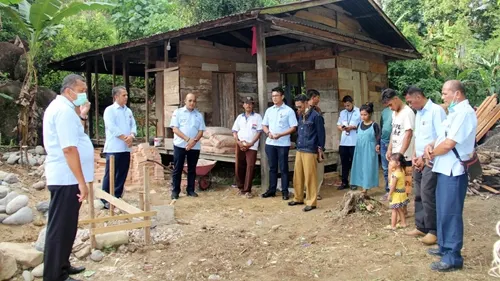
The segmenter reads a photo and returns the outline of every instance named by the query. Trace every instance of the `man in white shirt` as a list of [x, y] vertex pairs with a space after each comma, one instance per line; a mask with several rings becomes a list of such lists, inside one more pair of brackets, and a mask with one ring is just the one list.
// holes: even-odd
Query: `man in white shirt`
[[[105, 125], [106, 139], [103, 151], [106, 156], [106, 164], [105, 173], [102, 184], [102, 189], [109, 193], [110, 189], [109, 173], [110, 157], [114, 155], [115, 161], [115, 185], [114, 194], [116, 198], [121, 198], [123, 193], [125, 182], [128, 174], [130, 163], [130, 154], [132, 143], [137, 133], [136, 123], [132, 111], [126, 106], [128, 98], [128, 94], [125, 87], [121, 86], [117, 86], [112, 89], [112, 95], [114, 103], [105, 109], [103, 117]], [[102, 199], [105, 209], [109, 209], [109, 203]]]
[[188, 174], [187, 179], [187, 196], [198, 197], [198, 195], [195, 191], [196, 168], [200, 153], [201, 145], [200, 141], [203, 135], [205, 128], [205, 123], [202, 114], [196, 108], [196, 96], [190, 92], [185, 98], [185, 106], [174, 111], [172, 117], [170, 125], [174, 133], [174, 138], [173, 142], [174, 148], [174, 170], [172, 174], [172, 184], [173, 188], [171, 196], [172, 199], [179, 199], [180, 188], [182, 172], [187, 157]]
[[477, 119], [476, 114], [466, 98], [465, 89], [462, 83], [457, 80], [449, 80], [442, 87], [442, 99], [448, 107], [449, 114], [442, 124], [443, 128], [439, 133], [437, 140], [425, 147], [425, 156], [434, 161], [433, 172], [437, 173], [436, 203], [437, 215], [437, 223], [438, 249], [428, 249], [429, 254], [441, 257], [440, 261], [431, 263], [431, 270], [445, 272], [463, 268], [463, 258], [460, 253], [463, 246], [463, 208], [468, 185], [468, 175], [456, 154], [464, 161], [468, 161], [475, 148], [475, 139], [477, 127]]
[[412, 86], [408, 88], [405, 98], [407, 102], [413, 109], [417, 110], [415, 125], [415, 147], [412, 158], [413, 168], [413, 182], [415, 197], [415, 220], [416, 228], [405, 234], [416, 237], [424, 236], [421, 240], [424, 244], [429, 245], [436, 244], [437, 239], [436, 224], [436, 199], [435, 195], [437, 179], [436, 175], [432, 170], [432, 164], [428, 159], [424, 159], [424, 150], [425, 146], [435, 141], [439, 133], [442, 129], [442, 123], [446, 118], [446, 113], [442, 107], [434, 103], [424, 95], [423, 91], [416, 87]]
[[237, 117], [232, 128], [233, 135], [237, 143], [236, 152], [235, 151], [236, 156], [235, 171], [237, 184], [240, 194], [248, 198], [252, 198], [251, 190], [254, 174], [260, 135], [262, 131], [262, 119], [261, 115], [253, 111], [254, 101], [252, 97], [246, 97], [244, 100], [243, 107], [245, 111]]
[[[79, 211], [82, 201], [86, 199], [88, 192], [87, 182], [93, 182], [94, 168], [94, 149], [89, 137], [85, 134], [82, 122], [86, 120], [90, 105], [87, 99], [86, 92], [87, 88], [83, 78], [79, 75], [71, 74], [64, 78], [60, 93], [50, 104], [45, 112], [43, 120], [43, 139], [47, 155], [45, 166], [46, 179], [51, 198], [48, 215], [44, 256], [44, 281], [64, 280], [69, 281], [76, 280], [68, 276], [84, 271], [85, 267], [74, 267], [70, 265], [69, 259], [77, 230]], [[76, 112], [75, 107], [80, 107], [80, 117]]]
[[339, 118], [337, 124], [338, 131], [341, 131], [341, 139], [339, 148], [339, 152], [341, 160], [342, 170], [342, 184], [338, 188], [338, 190], [349, 188], [349, 174], [351, 169], [354, 156], [354, 152], [357, 139], [357, 128], [361, 120], [359, 108], [354, 106], [352, 97], [348, 95], [342, 99], [345, 109], [340, 112]]

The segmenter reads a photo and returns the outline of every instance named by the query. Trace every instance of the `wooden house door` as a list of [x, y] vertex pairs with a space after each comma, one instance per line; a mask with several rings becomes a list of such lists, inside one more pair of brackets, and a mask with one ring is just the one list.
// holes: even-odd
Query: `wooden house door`
[[235, 92], [234, 73], [212, 73], [212, 101], [213, 105], [212, 122], [212, 126], [219, 126], [228, 128], [232, 128], [234, 122], [236, 118], [236, 99]]

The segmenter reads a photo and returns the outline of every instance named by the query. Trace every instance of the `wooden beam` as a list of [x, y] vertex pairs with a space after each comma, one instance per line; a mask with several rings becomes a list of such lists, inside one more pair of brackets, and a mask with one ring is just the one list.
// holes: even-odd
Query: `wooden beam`
[[129, 230], [146, 227], [150, 227], [151, 225], [151, 221], [143, 221], [141, 222], [130, 223], [111, 226], [96, 228], [95, 228], [91, 230], [91, 234], [95, 235], [100, 234], [125, 230]]
[[165, 40], [164, 43], [164, 68], [168, 68], [169, 66], [169, 52], [170, 40]]
[[284, 21], [278, 18], [270, 16], [266, 16], [266, 18], [272, 21], [274, 25], [271, 27], [274, 29], [288, 31], [295, 34], [315, 39], [355, 48], [386, 55], [404, 59], [414, 59], [419, 58], [419, 54], [414, 52], [401, 50], [384, 45], [359, 40], [342, 35], [299, 24], [288, 22], [290, 21]]
[[497, 190], [493, 188], [486, 185], [480, 185], [483, 189], [487, 190], [495, 194], [500, 194], [500, 191]]
[[133, 214], [142, 212], [143, 211], [131, 205], [120, 199], [116, 198], [99, 188], [94, 188], [95, 197], [100, 198], [98, 199], [103, 199], [114, 205], [116, 207], [130, 214]]
[[112, 53], [112, 87], [114, 88], [116, 85], [116, 64], [115, 66], [116, 62], [115, 53]]
[[145, 112], [145, 124], [146, 130], [145, 134], [146, 142], [149, 142], [149, 91], [149, 86], [148, 88], [149, 80], [149, 72], [147, 72], [147, 71], [149, 67], [149, 47], [147, 44], [145, 47]]
[[95, 102], [94, 100], [95, 114], [95, 121], [94, 119], [95, 125], [95, 138], [99, 143], [99, 101], [98, 96], [99, 92], [98, 88], [99, 88], [98, 66], [98, 61], [96, 58], [94, 62], [95, 72], [95, 90], [94, 94]]
[[[94, 220], [95, 218], [94, 199], [94, 195], [93, 182], [89, 183], [89, 197], [88, 201], [89, 205], [89, 210], [90, 220]], [[94, 249], [96, 248], [96, 244], [95, 235], [90, 234], [91, 247]], [[95, 223], [93, 222], [89, 222], [90, 224], [89, 234], [91, 231], [91, 229], [95, 228]]]
[[[92, 85], [92, 72], [91, 67], [90, 60], [86, 60], [86, 71], [85, 76], [87, 88], [87, 92], [88, 94], [89, 100], [91, 100], [93, 96]], [[93, 136], [94, 130], [93, 132], [94, 124], [92, 114], [89, 113], [89, 117], [88, 124], [87, 133], [91, 138], [95, 137]]]
[[271, 31], [273, 32], [268, 32], [263, 34], [264, 39], [265, 38], [277, 36], [281, 36], [287, 34], [289, 34], [289, 32], [285, 31]]
[[229, 32], [232, 36], [236, 38], [247, 45], [250, 46], [252, 45], [251, 40], [247, 38], [238, 32], [236, 31], [231, 31], [233, 32]]
[[288, 34], [282, 36], [287, 37], [293, 39], [303, 41], [301, 42], [306, 42], [311, 43], [318, 46], [332, 46], [334, 45], [330, 42], [326, 42], [324, 41], [311, 38], [297, 35], [298, 34], [290, 34], [287, 32]]
[[[266, 56], [265, 37], [263, 37], [264, 26], [261, 23], [256, 26], [257, 50], [257, 75], [258, 93], [259, 109], [261, 116], [264, 116], [267, 106], [268, 101], [267, 94], [267, 61]], [[261, 167], [261, 186], [265, 192], [269, 187], [269, 167], [265, 150], [265, 134], [261, 134], [260, 148], [261, 162], [260, 169]]]
[[[113, 155], [111, 155], [109, 159], [110, 163], [109, 164], [109, 181], [110, 195], [114, 197], [115, 195], [115, 156]], [[111, 203], [109, 208], [110, 216], [114, 216], [114, 207]]]
[[[150, 192], [149, 188], [150, 182], [149, 171], [149, 167], [145, 165], [143, 166], [144, 176], [144, 211], [148, 212], [150, 209]], [[151, 244], [151, 237], [150, 226], [145, 226], [144, 228], [144, 232], [145, 244], [147, 245]], [[149, 216], [145, 216], [144, 220], [146, 221], [150, 221], [150, 217]]]
[[346, 11], [342, 8], [341, 7], [334, 4], [325, 4], [324, 6], [334, 11], [342, 13], [347, 15], [352, 16], [352, 14]]
[[260, 9], [259, 13], [262, 14], [279, 14], [307, 8], [329, 4], [341, 1], [344, 1], [342, 0], [316, 0], [318, 1], [313, 1], [295, 2], [293, 3], [274, 6], [267, 8]]
[[[103, 217], [91, 219], [83, 220], [78, 221], [78, 224], [81, 225], [91, 224], [95, 225], [95, 223], [101, 223], [109, 221], [113, 221], [124, 220], [134, 218], [149, 216], [155, 216], [157, 212], [155, 211], [146, 211], [148, 212], [144, 212], [132, 214], [128, 214], [112, 216]], [[93, 229], [96, 226], [92, 226]]]

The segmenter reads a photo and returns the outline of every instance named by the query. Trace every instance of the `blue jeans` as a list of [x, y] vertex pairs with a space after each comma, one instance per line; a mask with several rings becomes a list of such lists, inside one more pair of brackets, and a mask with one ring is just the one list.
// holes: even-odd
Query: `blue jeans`
[[388, 162], [386, 158], [386, 155], [389, 143], [389, 140], [385, 140], [381, 139], [380, 144], [380, 149], [381, 161], [383, 172], [384, 177], [385, 181], [385, 188], [386, 192], [389, 192], [388, 179]]
[[268, 160], [270, 173], [269, 178], [269, 187], [268, 191], [271, 193], [276, 193], [277, 186], [278, 172], [278, 162], [280, 168], [281, 176], [282, 195], [288, 194], [289, 183], [288, 174], [289, 170], [288, 168], [288, 164], [289, 146], [285, 147], [270, 145], [266, 144], [265, 149]]
[[437, 173], [436, 201], [437, 221], [437, 231], [439, 250], [442, 255], [441, 261], [447, 264], [457, 267], [463, 265], [463, 259], [461, 255], [461, 250], [463, 246], [463, 212], [464, 204], [468, 183], [468, 175], [464, 174], [459, 176], [449, 176]]

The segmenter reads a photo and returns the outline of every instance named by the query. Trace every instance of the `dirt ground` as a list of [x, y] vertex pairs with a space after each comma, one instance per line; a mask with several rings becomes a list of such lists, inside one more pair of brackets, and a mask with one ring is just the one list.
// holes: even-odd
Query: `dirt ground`
[[[390, 213], [384, 209], [372, 214], [363, 213], [350, 215], [342, 220], [338, 218], [339, 205], [346, 191], [337, 191], [333, 183], [336, 179], [325, 180], [322, 192], [323, 200], [318, 201], [318, 209], [305, 214], [300, 207], [290, 207], [279, 197], [268, 199], [257, 198], [247, 199], [236, 196], [236, 189], [226, 186], [219, 186], [206, 192], [199, 192], [200, 198], [182, 197], [175, 203], [176, 218], [180, 223], [160, 230], [177, 234], [167, 242], [146, 247], [140, 245], [135, 253], [108, 252], [102, 262], [74, 261], [76, 265], [84, 265], [95, 274], [87, 279], [81, 274], [74, 277], [83, 280], [103, 281], [118, 280], [220, 280], [208, 278], [212, 275], [218, 275], [221, 280], [265, 280], [269, 281], [306, 280], [496, 280], [487, 274], [492, 258], [492, 245], [499, 239], [494, 230], [496, 222], [500, 219], [499, 197], [482, 198], [478, 196], [467, 197], [464, 212], [465, 236], [463, 254], [465, 261], [464, 270], [450, 273], [435, 273], [429, 270], [429, 264], [437, 259], [426, 254], [427, 247], [414, 238], [403, 235], [403, 230], [394, 232], [381, 229], [390, 221]], [[0, 241], [34, 242], [42, 226], [31, 225], [16, 227], [0, 225]], [[32, 205], [49, 197], [48, 191], [35, 191], [27, 184], [38, 180], [23, 177], [30, 194]], [[155, 188], [162, 199], [168, 199], [167, 188]], [[383, 193], [383, 188], [369, 191], [371, 195], [378, 199]], [[127, 193], [124, 199], [136, 205], [135, 194]], [[87, 208], [84, 204], [81, 216], [87, 216]], [[264, 191], [255, 187], [254, 196]], [[12, 168], [3, 165], [2, 170], [7, 171]], [[410, 224], [414, 222], [411, 211]]]

